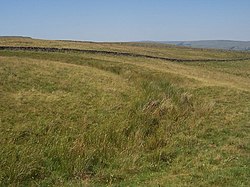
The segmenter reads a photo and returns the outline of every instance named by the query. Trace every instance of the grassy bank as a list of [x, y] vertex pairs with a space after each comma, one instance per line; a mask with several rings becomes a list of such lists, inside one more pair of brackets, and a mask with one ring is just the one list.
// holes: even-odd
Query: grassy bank
[[[42, 185], [67, 186], [73, 185], [78, 186], [85, 185], [154, 186], [158, 185], [167, 186], [249, 186], [249, 164], [250, 79], [249, 75], [250, 61], [239, 62], [179, 63], [136, 57], [122, 57], [98, 54], [62, 53], [55, 53], [20, 51], [0, 51], [0, 111], [1, 115], [0, 128], [0, 139], [1, 143], [0, 156], [0, 185], [28, 186]], [[216, 54], [216, 58], [228, 58], [227, 54], [233, 56], [240, 57], [248, 55], [239, 53], [214, 51], [207, 51], [160, 46], [147, 46], [136, 44], [98, 44], [88, 43], [89, 48], [99, 48], [104, 45], [110, 50], [115, 46], [118, 50], [131, 51], [136, 49], [140, 52], [146, 51], [152, 48], [151, 52], [155, 55], [163, 51], [159, 56], [167, 54], [171, 48], [171, 56], [181, 57], [181, 53], [189, 58], [210, 57]], [[51, 46], [51, 42], [43, 41], [44, 45]], [[85, 44], [77, 43], [80, 47], [85, 48]], [[57, 42], [57, 44], [63, 46], [64, 42]]]

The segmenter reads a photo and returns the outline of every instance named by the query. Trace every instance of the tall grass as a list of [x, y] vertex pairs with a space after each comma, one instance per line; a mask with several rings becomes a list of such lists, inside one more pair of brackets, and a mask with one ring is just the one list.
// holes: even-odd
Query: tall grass
[[[54, 63], [47, 62], [51, 67], [56, 66], [55, 70], [47, 72], [46, 68], [37, 65], [10, 63], [12, 65], [0, 64], [6, 70], [0, 79], [5, 81], [2, 87], [6, 91], [11, 84], [9, 92], [3, 92], [2, 110], [7, 110], [1, 120], [2, 135], [1, 164], [1, 181], [2, 185], [15, 184], [53, 184], [75, 179], [81, 180], [92, 179], [97, 182], [106, 183], [124, 180], [128, 176], [145, 171], [159, 171], [173, 162], [178, 155], [178, 149], [172, 148], [178, 145], [178, 134], [187, 134], [191, 133], [200, 120], [208, 115], [210, 108], [203, 107], [201, 99], [193, 98], [191, 94], [180, 88], [173, 86], [163, 74], [144, 69], [139, 69], [134, 66], [121, 64], [107, 61], [99, 63], [95, 60], [80, 61], [82, 67], [88, 66], [109, 72], [128, 81], [132, 89], [118, 95], [105, 96], [91, 84], [87, 86], [78, 81], [84, 77], [71, 75], [75, 72], [66, 66], [59, 67]], [[20, 104], [11, 100], [8, 94], [18, 93], [17, 98]], [[18, 83], [13, 83], [12, 76], [18, 76]], [[43, 97], [47, 100], [46, 104], [42, 103]], [[99, 99], [104, 99], [105, 107]], [[34, 72], [37, 68], [39, 76]], [[90, 109], [81, 109], [86, 106]], [[41, 76], [47, 76], [41, 80]], [[118, 102], [113, 101], [117, 97]], [[68, 87], [63, 86], [66, 82]], [[70, 97], [75, 91], [74, 96]], [[71, 63], [79, 63], [73, 61]], [[91, 94], [90, 98], [87, 94]]]
[[[230, 162], [236, 158], [226, 158], [232, 150], [227, 147], [216, 147], [219, 145], [228, 147], [227, 141], [230, 135], [230, 145], [239, 144], [236, 150], [243, 154], [247, 148], [246, 143], [239, 137], [246, 137], [239, 129], [243, 128], [240, 122], [245, 123], [248, 119], [245, 115], [249, 109], [247, 105], [249, 96], [243, 91], [232, 91], [226, 88], [201, 86], [196, 89], [178, 85], [170, 75], [157, 69], [136, 65], [145, 59], [134, 58], [135, 63], [126, 63], [129, 59], [117, 57], [100, 56], [92, 57], [86, 54], [27, 52], [17, 52], [1, 51], [0, 64], [0, 139], [1, 143], [0, 156], [0, 184], [4, 186], [11, 185], [16, 186], [83, 185], [100, 185], [117, 184], [132, 185], [126, 181], [143, 179], [143, 175], [156, 173], [160, 179], [152, 184], [164, 183], [172, 178], [171, 184], [200, 184], [240, 184], [245, 184], [246, 175], [241, 175], [239, 182], [232, 182], [237, 175], [244, 173], [245, 169], [240, 169], [239, 164]], [[235, 135], [231, 128], [237, 128], [237, 139], [231, 138]], [[167, 173], [167, 179], [159, 177], [162, 171]], [[175, 75], [179, 82], [188, 81], [182, 77]], [[244, 165], [247, 161], [243, 155], [240, 163]], [[223, 173], [225, 165], [230, 168]], [[227, 117], [227, 112], [235, 118]], [[235, 171], [228, 166], [236, 166]], [[235, 107], [235, 112], [232, 108], [231, 102]], [[212, 177], [211, 171], [216, 171]], [[239, 118], [244, 114], [245, 118]], [[220, 176], [227, 179], [222, 180]], [[220, 181], [229, 181], [224, 183]]]

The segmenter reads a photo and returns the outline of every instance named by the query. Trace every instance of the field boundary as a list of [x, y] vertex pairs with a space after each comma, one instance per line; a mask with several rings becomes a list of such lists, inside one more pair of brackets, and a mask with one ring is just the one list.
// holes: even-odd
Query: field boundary
[[4, 50], [19, 51], [19, 50], [24, 51], [33, 51], [52, 52], [77, 52], [95, 54], [103, 54], [119, 56], [137, 57], [141, 57], [155, 59], [170, 61], [175, 62], [210, 62], [215, 61], [219, 62], [234, 61], [239, 61], [250, 60], [250, 58], [246, 58], [226, 59], [180, 59], [174, 58], [160, 57], [148, 55], [131, 53], [125, 52], [110, 51], [98, 50], [77, 49], [69, 48], [61, 48], [41, 47], [36, 47], [10, 46], [0, 46], [0, 50]]

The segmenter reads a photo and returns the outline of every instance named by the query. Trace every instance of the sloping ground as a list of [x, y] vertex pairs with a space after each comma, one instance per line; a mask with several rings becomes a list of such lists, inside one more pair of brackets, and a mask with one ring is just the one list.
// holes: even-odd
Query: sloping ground
[[[249, 138], [250, 104], [250, 61], [220, 62], [172, 62], [163, 60], [129, 56], [117, 56], [109, 54], [67, 53], [56, 52], [52, 53], [37, 51], [16, 51], [2, 50], [0, 54], [0, 137], [1, 144], [0, 155], [0, 184], [4, 186], [9, 185], [37, 186], [44, 185], [66, 186], [97, 185], [143, 186], [249, 186]], [[138, 45], [134, 47], [130, 44], [95, 44], [78, 42], [79, 48], [85, 49], [86, 45], [93, 49], [109, 45], [117, 49], [126, 46], [125, 52], [136, 49], [141, 53], [154, 47], [152, 54], [157, 55], [156, 51], [161, 50], [165, 55], [169, 52], [167, 47], [153, 46], [148, 47]], [[211, 58], [216, 51], [199, 51], [188, 49], [202, 58]], [[172, 52], [177, 51], [176, 56], [187, 53], [180, 48], [171, 48]], [[230, 53], [231, 57], [243, 58], [249, 54]], [[216, 52], [216, 58], [227, 58], [224, 53]], [[54, 47], [50, 42], [43, 41], [43, 46]], [[13, 38], [9, 42], [5, 39], [4, 43], [10, 47], [13, 43]], [[191, 59], [197, 58], [190, 53], [184, 56]], [[55, 41], [63, 47], [65, 42]], [[23, 46], [24, 43], [19, 43], [15, 41], [15, 45]], [[27, 41], [38, 42], [30, 39], [24, 39]]]

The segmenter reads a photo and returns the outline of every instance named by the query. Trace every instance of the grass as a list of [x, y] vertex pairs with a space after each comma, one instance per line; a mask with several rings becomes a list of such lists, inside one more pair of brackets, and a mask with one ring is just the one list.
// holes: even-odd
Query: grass
[[[1, 143], [0, 156], [0, 185], [5, 186], [9, 185], [16, 186], [157, 186], [249, 186], [249, 163], [250, 79], [249, 75], [250, 61], [229, 62], [183, 63], [177, 63], [153, 59], [96, 54], [31, 52], [27, 51], [0, 51], [0, 139]], [[88, 43], [53, 41], [40, 41], [28, 39], [0, 39], [1, 45], [20, 45], [55, 46], [53, 45], [81, 48], [86, 47], [96, 49], [134, 51], [141, 53], [149, 51], [154, 55], [166, 55], [171, 52], [173, 57], [204, 58], [215, 56], [219, 58], [240, 57], [249, 55], [248, 53], [228, 52], [169, 47], [165, 45], [148, 46], [144, 44], [122, 43]]]

